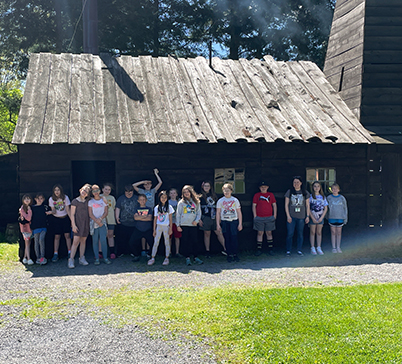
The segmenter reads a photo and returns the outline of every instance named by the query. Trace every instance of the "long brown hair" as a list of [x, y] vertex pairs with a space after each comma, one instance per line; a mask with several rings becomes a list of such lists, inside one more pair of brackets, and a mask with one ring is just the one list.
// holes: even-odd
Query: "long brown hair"
[[[218, 200], [217, 196], [213, 188], [213, 187], [212, 183], [208, 180], [204, 181], [203, 181], [201, 185], [201, 189], [202, 197], [206, 200], [208, 196], [212, 197], [215, 202]], [[204, 189], [204, 185], [208, 183], [210, 185], [210, 189], [209, 193], [206, 193]]]
[[[28, 194], [24, 194], [22, 197], [22, 207], [25, 213], [28, 213], [28, 207], [32, 204], [33, 200], [32, 202], [32, 197]], [[24, 200], [27, 198], [31, 199], [30, 200], [29, 204], [27, 205], [25, 205]]]
[[200, 196], [195, 193], [193, 186], [189, 185], [185, 185], [182, 189], [182, 197], [181, 195], [182, 200], [188, 203], [190, 202], [184, 196], [184, 190], [188, 190], [190, 193], [190, 197], [193, 202], [197, 205], [199, 205], [200, 201], [199, 198]]
[[324, 198], [325, 197], [321, 183], [318, 181], [314, 181], [311, 186], [311, 190], [312, 190], [311, 194], [314, 200], [315, 199], [317, 198], [317, 195], [315, 195], [314, 186], [315, 184], [319, 184], [320, 187], [319, 194], [320, 195]]
[[[55, 184], [52, 189], [52, 198], [55, 203], [59, 198], [63, 201], [65, 200], [65, 196], [63, 188], [60, 184]], [[60, 197], [57, 197], [54, 192], [56, 188], [59, 188], [60, 190]]]

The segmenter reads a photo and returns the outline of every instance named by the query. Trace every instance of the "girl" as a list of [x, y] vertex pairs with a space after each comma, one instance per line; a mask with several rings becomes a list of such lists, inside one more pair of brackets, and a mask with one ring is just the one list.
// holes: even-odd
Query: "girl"
[[201, 209], [202, 215], [201, 219], [199, 223], [200, 229], [204, 231], [204, 241], [206, 252], [206, 257], [210, 259], [210, 247], [211, 231], [213, 230], [217, 236], [218, 240], [222, 246], [225, 253], [225, 241], [222, 232], [216, 229], [216, 202], [218, 199], [213, 189], [210, 181], [204, 181], [201, 185], [201, 189], [202, 195], [200, 199]]
[[232, 196], [233, 188], [231, 184], [227, 183], [223, 185], [222, 190], [224, 195], [217, 203], [217, 211], [216, 220], [217, 230], [223, 232], [227, 253], [227, 262], [239, 261], [238, 255], [238, 243], [237, 232], [242, 230], [242, 217], [241, 206], [239, 200]]
[[113, 188], [112, 184], [106, 182], [103, 186], [101, 197], [106, 198], [108, 205], [108, 215], [106, 216], [107, 230], [107, 237], [111, 260], [116, 258], [115, 251], [114, 233], [116, 225], [115, 214], [116, 201], [114, 196], [110, 195]]
[[194, 254], [194, 262], [198, 264], [203, 264], [203, 261], [197, 257], [197, 226], [201, 217], [201, 213], [199, 197], [196, 194], [192, 186], [188, 185], [185, 185], [182, 190], [182, 198], [178, 203], [176, 215], [177, 230], [182, 233], [182, 238], [181, 245], [183, 254], [186, 258], [186, 263], [188, 266], [192, 265], [190, 256]]
[[[310, 233], [311, 255], [322, 255], [324, 254], [321, 248], [322, 236], [322, 230], [324, 222], [324, 217], [326, 214], [328, 207], [328, 203], [324, 195], [321, 184], [316, 180], [312, 185], [312, 194], [309, 199], [310, 209], [310, 221], [309, 225], [310, 229]], [[315, 248], [315, 235], [317, 242], [317, 248]]]
[[300, 176], [295, 176], [293, 179], [293, 187], [286, 192], [285, 197], [285, 210], [287, 217], [287, 223], [286, 256], [290, 256], [295, 229], [297, 229], [297, 253], [299, 256], [303, 256], [302, 252], [304, 225], [308, 224], [310, 212], [309, 202], [310, 194], [303, 189], [302, 188], [302, 180]]
[[62, 186], [58, 184], [53, 186], [52, 195], [49, 199], [49, 206], [52, 211], [50, 222], [55, 234], [54, 239], [54, 255], [51, 262], [57, 262], [59, 258], [58, 256], [61, 234], [64, 234], [68, 251], [70, 254], [71, 246], [71, 236], [70, 205], [70, 201], [67, 195], [65, 195]]
[[31, 227], [35, 245], [36, 263], [37, 264], [43, 265], [47, 263], [45, 256], [45, 238], [47, 230], [47, 215], [52, 214], [48, 206], [44, 205], [45, 198], [42, 193], [37, 193], [35, 200], [36, 204], [32, 208], [32, 218]]
[[152, 250], [152, 258], [148, 261], [148, 265], [153, 265], [155, 262], [155, 258], [159, 245], [159, 241], [163, 233], [165, 245], [165, 258], [162, 264], [167, 266], [169, 263], [170, 248], [169, 237], [172, 232], [172, 215], [174, 211], [173, 207], [169, 205], [168, 198], [166, 191], [161, 191], [158, 196], [159, 197], [159, 201], [158, 205], [154, 209], [154, 217], [153, 230], [154, 242]]
[[172, 215], [172, 235], [174, 239], [175, 245], [176, 257], [182, 257], [180, 253], [179, 254], [181, 233], [177, 230], [176, 219], [176, 214], [178, 202], [177, 197], [178, 197], [178, 193], [177, 189], [173, 188], [172, 187], [169, 191], [169, 198], [170, 196], [169, 202], [168, 200], [170, 206], [174, 209], [174, 213]]
[[342, 250], [340, 249], [341, 241], [342, 227], [347, 223], [348, 219], [348, 214], [347, 203], [345, 197], [339, 194], [340, 190], [340, 185], [334, 182], [331, 187], [332, 194], [327, 197], [329, 211], [328, 218], [329, 223], [331, 231], [332, 253], [342, 253]]
[[30, 245], [31, 241], [32, 233], [30, 226], [32, 217], [32, 208], [31, 210], [32, 199], [30, 195], [26, 194], [22, 198], [22, 205], [19, 210], [20, 217], [19, 220], [20, 231], [23, 236], [25, 244], [24, 256], [23, 260], [23, 264], [33, 265], [34, 263], [30, 256]]
[[68, 268], [75, 268], [74, 259], [79, 244], [80, 246], [80, 253], [79, 264], [84, 265], [89, 265], [84, 256], [86, 245], [86, 240], [90, 230], [89, 225], [90, 222], [88, 204], [88, 198], [90, 193], [91, 187], [89, 184], [85, 184], [79, 191], [80, 195], [72, 201], [71, 211], [71, 215], [72, 229], [74, 234], [73, 243], [71, 249], [70, 257], [68, 260]]
[[107, 258], [107, 245], [106, 238], [107, 234], [106, 217], [108, 214], [108, 204], [106, 199], [100, 196], [100, 189], [98, 185], [92, 185], [92, 191], [93, 197], [88, 203], [88, 211], [90, 219], [90, 232], [92, 236], [93, 248], [95, 259], [94, 265], [100, 265], [99, 254], [99, 244], [101, 245], [101, 249], [103, 253], [104, 263], [109, 264], [112, 262]]

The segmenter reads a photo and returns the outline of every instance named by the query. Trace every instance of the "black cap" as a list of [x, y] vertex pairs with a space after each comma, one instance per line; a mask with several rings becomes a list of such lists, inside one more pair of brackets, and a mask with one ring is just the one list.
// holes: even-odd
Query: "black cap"
[[262, 181], [259, 185], [260, 187], [263, 186], [270, 186], [264, 181]]

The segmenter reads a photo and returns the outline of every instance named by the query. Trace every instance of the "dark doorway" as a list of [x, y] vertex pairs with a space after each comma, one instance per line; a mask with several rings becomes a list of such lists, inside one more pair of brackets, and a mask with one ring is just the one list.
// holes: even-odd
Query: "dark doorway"
[[85, 183], [94, 184], [98, 184], [102, 188], [103, 183], [107, 182], [111, 183], [115, 186], [116, 179], [115, 168], [115, 161], [72, 161], [72, 184], [73, 190], [72, 197], [78, 195], [78, 191]]

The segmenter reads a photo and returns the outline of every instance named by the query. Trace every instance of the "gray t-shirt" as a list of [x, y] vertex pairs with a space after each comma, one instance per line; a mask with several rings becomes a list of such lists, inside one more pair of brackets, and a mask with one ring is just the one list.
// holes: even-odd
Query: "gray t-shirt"
[[285, 195], [285, 197], [289, 198], [289, 212], [291, 217], [294, 218], [301, 219], [305, 219], [307, 215], [306, 212], [306, 199], [310, 199], [310, 193], [306, 192], [306, 196], [303, 196], [302, 191], [296, 192], [297, 193], [293, 194], [292, 195], [290, 190], [288, 190]]
[[140, 188], [138, 188], [138, 194], [144, 194], [147, 198], [146, 206], [151, 208], [152, 209], [154, 208], [155, 204], [155, 195], [156, 193], [155, 188], [149, 189], [151, 190], [147, 190]]

